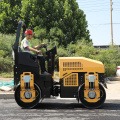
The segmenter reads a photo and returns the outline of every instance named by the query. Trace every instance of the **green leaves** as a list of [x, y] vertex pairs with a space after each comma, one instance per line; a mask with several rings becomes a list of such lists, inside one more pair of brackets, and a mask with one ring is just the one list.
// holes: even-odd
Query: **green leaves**
[[50, 39], [52, 39], [52, 41], [56, 41], [60, 44], [58, 45], [61, 45], [65, 42], [63, 40], [65, 35], [64, 34], [61, 29], [60, 29], [56, 27], [52, 28], [51, 27], [49, 34], [50, 35]]
[[[83, 38], [79, 40], [75, 43], [74, 41], [70, 42], [66, 47], [64, 47], [63, 44], [59, 44], [65, 42], [63, 41], [62, 41], [64, 37], [64, 34], [61, 29], [56, 28], [58, 27], [51, 28], [49, 33], [47, 35], [47, 29], [45, 28], [36, 27], [35, 30], [34, 34], [34, 38], [31, 39], [31, 43], [35, 46], [42, 43], [51, 43], [48, 47], [48, 49], [50, 49], [56, 45], [57, 47], [57, 55], [55, 58], [55, 66], [58, 71], [59, 61], [59, 57], [85, 57], [100, 61], [104, 64], [105, 68], [105, 75], [108, 76], [114, 76], [116, 72], [117, 66], [119, 66], [120, 64], [120, 49], [116, 47], [113, 48], [109, 47], [110, 48], [105, 50], [103, 49], [97, 49], [93, 47], [92, 42], [89, 42], [84, 39], [86, 38]], [[15, 35], [10, 35], [12, 34], [7, 35], [3, 34], [0, 34], [0, 72], [11, 72], [13, 69], [13, 60], [11, 59], [12, 51], [12, 46], [15, 41]], [[44, 48], [42, 49], [43, 55], [45, 55], [45, 50]]]
[[[27, 28], [31, 29], [36, 31], [36, 28], [40, 27], [37, 29], [37, 34], [40, 33], [40, 35], [35, 35], [41, 39], [43, 39], [43, 37], [44, 35], [41, 35], [42, 32], [41, 31], [42, 30], [45, 28], [45, 33], [47, 37], [49, 39], [56, 40], [61, 44], [65, 46], [71, 42], [72, 41], [76, 42], [77, 40], [82, 38], [83, 37], [89, 42], [91, 41], [90, 37], [89, 32], [87, 29], [87, 24], [86, 17], [83, 11], [79, 9], [78, 5], [75, 0], [29, 0], [8, 0], [4, 1], [0, 1], [0, 32], [5, 33], [15, 33], [15, 32], [17, 28], [17, 24], [19, 20], [23, 20], [25, 23]], [[38, 32], [39, 29], [40, 31], [41, 32]], [[56, 28], [56, 32], [55, 30]]]
[[12, 58], [11, 60], [12, 50], [12, 45], [15, 39], [15, 35], [14, 37], [11, 35], [4, 35], [0, 34], [0, 73], [1, 71], [3, 72], [7, 71], [6, 72], [14, 70], [13, 69], [13, 63], [12, 65], [13, 61]]
[[20, 15], [20, 6], [21, 0], [14, 0], [16, 1], [12, 0], [8, 0], [10, 1], [0, 1], [0, 32], [5, 33], [14, 33], [16, 29], [18, 22], [17, 20]]
[[47, 38], [47, 33], [46, 28], [41, 28], [41, 29], [38, 27], [34, 28], [36, 29], [35, 32], [35, 37], [40, 38], [38, 39], [43, 40], [45, 38]]

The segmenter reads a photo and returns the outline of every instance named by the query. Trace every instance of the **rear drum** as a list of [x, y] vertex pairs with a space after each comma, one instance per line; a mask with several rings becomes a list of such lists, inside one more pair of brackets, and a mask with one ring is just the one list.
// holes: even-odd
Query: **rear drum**
[[100, 100], [97, 102], [93, 103], [87, 102], [84, 98], [84, 92], [85, 84], [82, 84], [82, 85], [79, 90], [79, 98], [78, 98], [81, 102], [86, 108], [92, 108], [90, 109], [95, 108], [99, 108], [104, 102], [106, 98], [106, 93], [102, 85], [100, 84], [99, 83], [100, 95]]

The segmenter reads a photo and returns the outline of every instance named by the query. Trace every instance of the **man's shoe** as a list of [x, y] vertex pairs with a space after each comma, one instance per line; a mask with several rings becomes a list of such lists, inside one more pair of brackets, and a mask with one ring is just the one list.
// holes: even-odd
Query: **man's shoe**
[[51, 74], [49, 73], [45, 71], [40, 74], [49, 75]]

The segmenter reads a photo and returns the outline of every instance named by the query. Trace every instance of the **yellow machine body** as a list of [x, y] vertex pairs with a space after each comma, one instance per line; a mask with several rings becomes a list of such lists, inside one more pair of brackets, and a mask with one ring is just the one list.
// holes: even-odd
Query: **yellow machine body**
[[[80, 83], [78, 82], [80, 82], [78, 78], [79, 77], [80, 77], [78, 73], [85, 73], [84, 76], [85, 80], [84, 81], [85, 86], [84, 91], [84, 98], [87, 102], [92, 103], [99, 101], [100, 97], [99, 80], [98, 74], [100, 73], [104, 73], [105, 72], [104, 68], [104, 64], [103, 66], [102, 62], [90, 59], [83, 57], [60, 57], [59, 60], [59, 75], [61, 80], [62, 78], [63, 82], [63, 87], [79, 87]], [[91, 99], [88, 95], [90, 91], [93, 91], [95, 94], [95, 98], [93, 98]], [[91, 82], [91, 80], [94, 86], [94, 88], [91, 88], [90, 84]]]
[[105, 72], [104, 68], [104, 64], [103, 66], [102, 62], [98, 61], [83, 57], [60, 57], [59, 60], [59, 73], [60, 79], [62, 79], [65, 73], [66, 75], [66, 73], [69, 74], [72, 72], [89, 72], [87, 73], [92, 72], [103, 73]]
[[[98, 75], [99, 74], [95, 73], [91, 75], [95, 76], [94, 83], [95, 86], [94, 89], [91, 90], [90, 87], [88, 76], [91, 74], [87, 73], [85, 75], [85, 85], [84, 96], [86, 101], [91, 102], [95, 102], [99, 101], [100, 95], [99, 84]], [[96, 97], [94, 99], [90, 99], [88, 96], [88, 94], [90, 91], [94, 91], [96, 93]]]
[[[32, 72], [22, 72], [24, 73], [20, 75], [22, 76], [19, 78], [21, 78], [20, 82], [21, 84], [20, 85], [21, 89], [20, 93], [20, 97], [23, 102], [28, 103], [33, 102], [35, 99], [35, 94], [34, 81], [34, 75], [30, 73]], [[25, 94], [28, 90], [32, 95], [30, 99], [26, 99], [25, 96]], [[26, 89], [25, 84], [26, 86], [26, 81], [24, 77], [26, 76], [29, 77], [29, 83], [27, 80], [27, 84], [28, 84], [30, 88], [28, 89]]]

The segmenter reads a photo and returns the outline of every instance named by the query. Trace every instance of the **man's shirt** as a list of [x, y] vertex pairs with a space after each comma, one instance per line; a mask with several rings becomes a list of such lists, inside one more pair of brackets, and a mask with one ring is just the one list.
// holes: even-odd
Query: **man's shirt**
[[34, 52], [29, 50], [27, 47], [30, 46], [28, 47], [33, 47], [33, 46], [26, 38], [26, 36], [21, 42], [21, 48], [23, 52], [28, 52], [32, 54], [34, 54]]

